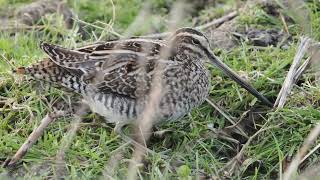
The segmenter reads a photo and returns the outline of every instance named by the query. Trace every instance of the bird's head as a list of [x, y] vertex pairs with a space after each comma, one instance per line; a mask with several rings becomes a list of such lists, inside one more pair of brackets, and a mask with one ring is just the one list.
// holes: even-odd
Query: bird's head
[[171, 46], [174, 48], [182, 48], [190, 52], [192, 52], [202, 56], [207, 56], [207, 53], [210, 52], [210, 44], [208, 38], [201, 32], [195, 29], [191, 28], [181, 28], [176, 31], [173, 34], [170, 39]]
[[174, 32], [170, 39], [171, 44], [171, 48], [176, 48], [175, 50], [179, 52], [185, 52], [194, 55], [200, 59], [205, 59], [202, 57], [207, 57], [211, 63], [218, 67], [221, 70], [228, 76], [256, 97], [267, 105], [271, 107], [274, 105], [268, 99], [261, 94], [252, 86], [238, 75], [230, 68], [216, 57], [212, 52], [210, 46], [209, 40], [204, 34], [197, 30], [192, 28], [182, 28]]

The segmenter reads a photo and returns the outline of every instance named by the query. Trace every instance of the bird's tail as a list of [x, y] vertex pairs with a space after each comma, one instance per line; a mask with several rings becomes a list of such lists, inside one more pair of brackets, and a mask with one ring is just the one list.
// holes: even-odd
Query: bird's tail
[[57, 65], [49, 59], [45, 59], [41, 61], [28, 67], [20, 67], [15, 70], [13, 70], [14, 73], [24, 75], [28, 75], [38, 80], [53, 83], [57, 85], [65, 87], [74, 91], [78, 93], [81, 93], [85, 91], [86, 87], [86, 83], [83, 82], [80, 77], [82, 72], [80, 71], [75, 70], [71, 70], [61, 67]]

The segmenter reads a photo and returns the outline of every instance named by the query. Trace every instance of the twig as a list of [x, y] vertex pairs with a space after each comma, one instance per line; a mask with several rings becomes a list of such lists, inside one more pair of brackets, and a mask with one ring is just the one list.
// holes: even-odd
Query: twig
[[12, 159], [9, 159], [9, 158], [4, 162], [3, 166], [6, 167], [13, 167], [27, 152], [31, 147], [38, 139], [41, 136], [48, 125], [54, 121], [55, 119], [65, 115], [67, 113], [64, 111], [55, 111], [51, 113], [49, 113], [41, 120], [41, 124], [36, 128], [32, 132], [24, 143], [15, 154]]
[[[233, 11], [228, 14], [212, 21], [203, 25], [202, 25], [195, 27], [195, 29], [200, 30], [204, 30], [210, 27], [217, 27], [224, 23], [225, 22], [230, 20], [234, 18], [238, 15], [238, 13], [237, 11]], [[162, 32], [164, 33], [148, 34], [150, 35], [140, 36], [143, 38], [155, 38], [153, 39], [163, 38], [172, 34], [169, 32]]]
[[320, 124], [316, 124], [318, 125], [312, 129], [308, 136], [305, 140], [302, 146], [289, 166], [283, 176], [283, 179], [286, 180], [292, 179], [295, 172], [296, 172], [301, 161], [301, 159], [304, 160], [303, 156], [307, 151], [309, 148], [317, 138], [319, 136], [320, 132]]
[[286, 78], [281, 89], [279, 93], [276, 101], [274, 105], [277, 109], [282, 108], [283, 108], [287, 98], [292, 88], [294, 82], [294, 78], [297, 73], [297, 70], [300, 63], [310, 44], [311, 39], [307, 37], [303, 37], [302, 36], [301, 41], [296, 54], [293, 61]]

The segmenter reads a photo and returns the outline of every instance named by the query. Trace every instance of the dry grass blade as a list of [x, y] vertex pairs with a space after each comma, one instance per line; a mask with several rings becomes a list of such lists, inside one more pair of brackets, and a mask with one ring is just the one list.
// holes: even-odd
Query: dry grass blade
[[310, 35], [311, 35], [312, 31], [311, 16], [311, 11], [308, 6], [305, 0], [276, 0], [275, 2], [282, 7], [286, 14], [287, 15], [288, 15], [298, 24], [299, 24], [302, 29], [303, 33], [303, 34]]
[[[111, 25], [103, 23], [105, 26], [106, 27], [101, 27], [97, 25], [90, 23], [87, 22], [79, 19], [78, 18], [74, 18], [74, 20], [85, 25], [91, 26], [91, 27], [105, 31], [106, 31], [118, 37], [122, 38], [123, 36], [115, 31], [113, 29]], [[99, 41], [98, 38], [97, 41]]]
[[0, 56], [1, 56], [3, 61], [13, 69], [15, 68], [14, 64], [7, 58], [5, 53], [1, 53]]
[[267, 130], [280, 126], [280, 125], [275, 126], [271, 126], [267, 127], [265, 126], [267, 125], [269, 121], [267, 121], [258, 131], [249, 138], [247, 142], [243, 145], [241, 149], [237, 154], [237, 155], [232, 158], [224, 167], [219, 170], [219, 173], [223, 173], [225, 175], [229, 176], [233, 177], [232, 176], [237, 169], [241, 166], [241, 162], [240, 164], [238, 163], [243, 161], [242, 160], [246, 151], [247, 148], [254, 139], [256, 137], [261, 133]]
[[235, 126], [241, 135], [245, 137], [245, 138], [249, 138], [248, 136], [241, 127], [237, 126], [237, 125], [236, 121], [235, 123], [232, 117], [222, 110], [219, 106], [209, 99], [207, 97], [206, 101], [215, 109], [223, 116], [233, 125], [235, 125]]
[[[312, 180], [310, 179], [314, 180], [319, 179], [320, 175], [320, 164], [318, 163], [316, 163], [316, 164], [309, 167], [302, 173], [297, 178], [297, 179], [302, 180]], [[313, 178], [310, 178], [311, 177]]]
[[110, 157], [113, 157], [109, 159], [105, 167], [104, 166], [103, 177], [109, 179], [114, 179], [115, 176], [117, 171], [116, 170], [120, 162], [123, 158], [123, 151], [124, 147], [125, 147], [131, 144], [131, 143], [129, 140], [128, 142], [123, 144], [115, 150], [114, 151], [110, 153]]
[[299, 164], [301, 164], [310, 156], [320, 148], [320, 143], [312, 149], [309, 153], [302, 158]]
[[[277, 109], [282, 108], [283, 108], [286, 101], [287, 97], [291, 91], [293, 84], [297, 79], [297, 71], [302, 60], [310, 45], [311, 39], [307, 37], [303, 37], [302, 36], [301, 41], [296, 54], [293, 61], [286, 78], [281, 89], [279, 93], [276, 101], [274, 105]], [[300, 74], [298, 73], [299, 77], [301, 74], [300, 72]]]
[[135, 19], [125, 31], [123, 34], [123, 37], [128, 38], [133, 36], [135, 32], [139, 29], [139, 27], [143, 26], [143, 23], [145, 19], [145, 17], [147, 17], [151, 15], [151, 7], [149, 3], [146, 3], [142, 9], [136, 17]]
[[296, 155], [287, 169], [283, 175], [283, 179], [286, 180], [292, 179], [297, 170], [300, 163], [306, 153], [310, 147], [314, 142], [316, 140], [320, 133], [320, 124], [316, 124], [318, 125], [312, 129], [308, 136], [305, 140], [302, 146], [298, 151]]
[[22, 146], [19, 149], [13, 157], [12, 159], [7, 159], [4, 163], [4, 167], [13, 167], [27, 152], [31, 147], [38, 139], [43, 133], [46, 128], [51, 123], [57, 118], [65, 115], [67, 113], [64, 111], [54, 111], [54, 112], [47, 114], [41, 121], [40, 125], [36, 128], [33, 131], [29, 136]]
[[70, 144], [77, 131], [79, 127], [79, 125], [82, 121], [82, 120], [81, 116], [85, 114], [89, 108], [88, 106], [82, 103], [80, 107], [77, 110], [74, 115], [74, 119], [71, 124], [71, 127], [63, 138], [60, 147], [56, 156], [56, 167], [55, 165], [56, 170], [55, 175], [58, 177], [56, 178], [62, 177], [66, 174], [64, 174], [65, 170], [64, 167], [65, 163], [64, 161], [65, 157], [65, 153], [70, 146]]
[[42, 30], [46, 27], [39, 25], [30, 26], [26, 25], [21, 24], [17, 25], [11, 26], [0, 27], [0, 33], [1, 31], [4, 32], [18, 32], [22, 31], [35, 30]]
[[[131, 23], [127, 29], [123, 34], [124, 35], [118, 36], [122, 39], [129, 38], [135, 33], [137, 29], [144, 24], [144, 21], [145, 17], [150, 15], [150, 7], [148, 3], [144, 5], [144, 6], [133, 22]], [[151, 150], [146, 147], [146, 143], [141, 143], [141, 139], [145, 140], [144, 139], [144, 137], [137, 141], [133, 138], [130, 137], [126, 135], [121, 131], [121, 127], [120, 127], [118, 132], [122, 139], [126, 142], [125, 144], [131, 143], [130, 144], [134, 145], [135, 149], [141, 149], [138, 151], [133, 151], [136, 152], [145, 152], [153, 154]], [[114, 169], [117, 165], [120, 162], [112, 160], [111, 158], [107, 164], [106, 163], [105, 169], [103, 174], [105, 178], [109, 178], [110, 179], [115, 174]], [[153, 47], [142, 46], [144, 47], [140, 48], [145, 52], [148, 53]], [[132, 174], [128, 176], [135, 176], [136, 171], [135, 171], [133, 167], [129, 169], [129, 175], [130, 173]], [[143, 60], [139, 61], [141, 67], [145, 67], [146, 65]], [[145, 72], [140, 74], [142, 75], [140, 76], [146, 76], [146, 72], [145, 69], [141, 69]], [[145, 84], [141, 83], [138, 87], [144, 88]], [[145, 127], [143, 128], [148, 130], [152, 127], [150, 127]], [[136, 156], [142, 157], [142, 155], [133, 155]], [[135, 134], [141, 134], [139, 130], [139, 132]], [[117, 46], [114, 48], [116, 49], [119, 47]], [[117, 156], [120, 153], [116, 153]], [[129, 161], [132, 162], [133, 165], [134, 161]], [[151, 114], [155, 114], [153, 113], [151, 112]], [[152, 121], [150, 124], [152, 125]], [[138, 160], [141, 161], [142, 159]]]
[[296, 83], [301, 76], [303, 74], [310, 63], [311, 59], [311, 57], [308, 58], [308, 59], [304, 61], [302, 65], [299, 67], [294, 76], [293, 83]]

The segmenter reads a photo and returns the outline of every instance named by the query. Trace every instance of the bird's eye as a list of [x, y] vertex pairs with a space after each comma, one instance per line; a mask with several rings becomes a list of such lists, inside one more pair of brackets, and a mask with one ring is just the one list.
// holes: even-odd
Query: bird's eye
[[192, 43], [196, 45], [200, 45], [200, 42], [197, 40], [192, 40]]

